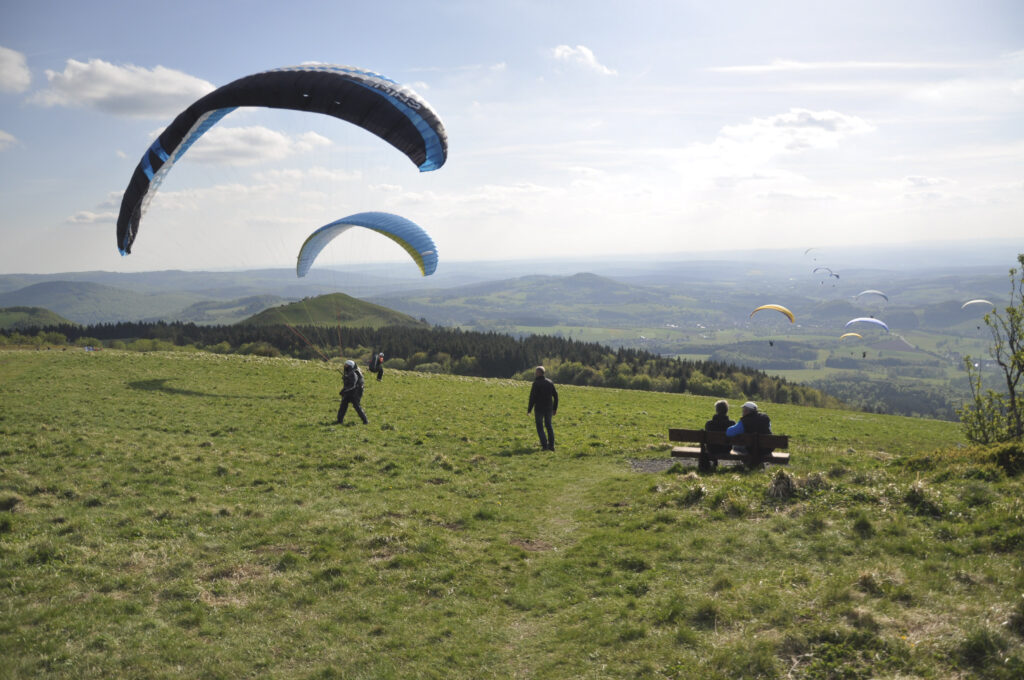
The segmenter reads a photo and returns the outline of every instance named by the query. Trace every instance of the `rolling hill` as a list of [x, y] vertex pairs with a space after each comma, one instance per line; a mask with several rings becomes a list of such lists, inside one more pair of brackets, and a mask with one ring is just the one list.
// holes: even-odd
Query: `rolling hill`
[[[517, 326], [593, 326], [635, 327], [652, 324], [662, 324], [689, 316], [697, 306], [693, 298], [681, 291], [667, 291], [652, 287], [632, 285], [591, 273], [578, 273], [570, 276], [535, 275], [407, 295], [373, 298], [379, 302], [415, 316], [423, 316], [443, 325], [463, 325], [500, 330]], [[709, 316], [718, 317], [719, 311], [712, 309]]]
[[198, 325], [229, 325], [245, 320], [258, 313], [269, 308], [286, 302], [285, 298], [274, 295], [258, 295], [223, 301], [217, 300], [197, 302], [176, 313], [175, 320], [194, 323]]
[[67, 281], [46, 281], [8, 292], [0, 294], [0, 307], [29, 306], [46, 308], [74, 322], [85, 324], [136, 320], [167, 317], [192, 304], [209, 298], [200, 294], [184, 292], [152, 293], [141, 293], [96, 283]]
[[408, 315], [371, 303], [363, 301], [342, 293], [333, 293], [270, 308], [238, 323], [245, 325], [278, 325], [282, 324], [295, 325], [366, 327], [373, 328], [398, 325], [419, 326], [427, 324]]
[[32, 328], [40, 328], [73, 323], [67, 319], [45, 308], [35, 307], [18, 306], [14, 307], [0, 308], [0, 328], [16, 330]]

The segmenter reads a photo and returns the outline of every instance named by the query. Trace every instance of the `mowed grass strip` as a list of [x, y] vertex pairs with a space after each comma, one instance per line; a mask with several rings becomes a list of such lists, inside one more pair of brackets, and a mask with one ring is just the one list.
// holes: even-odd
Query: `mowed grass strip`
[[387, 371], [383, 382], [369, 381], [364, 402], [371, 425], [333, 426], [341, 375], [323, 363], [181, 352], [145, 353], [0, 351], [0, 677], [620, 677], [721, 678], [1019, 677], [1024, 667], [1024, 505], [1020, 478], [963, 448], [955, 423], [765, 404], [777, 432], [791, 435], [793, 460], [788, 470], [699, 474], [685, 465], [660, 473], [635, 472], [631, 460], [668, 459], [667, 427], [699, 427], [710, 415], [714, 398], [561, 386], [556, 453], [540, 452], [526, 404], [529, 383]]

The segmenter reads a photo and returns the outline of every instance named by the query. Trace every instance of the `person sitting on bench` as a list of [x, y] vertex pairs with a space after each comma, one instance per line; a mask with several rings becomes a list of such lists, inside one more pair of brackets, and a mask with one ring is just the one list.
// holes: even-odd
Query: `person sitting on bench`
[[[736, 423], [728, 417], [729, 403], [724, 400], [718, 400], [714, 405], [716, 411], [712, 419], [707, 421], [704, 427], [705, 431], [719, 431], [724, 432]], [[727, 455], [731, 452], [731, 445], [719, 445], [709, 444], [707, 447], [709, 453], [716, 456]]]
[[[726, 436], [733, 437], [743, 434], [771, 434], [771, 423], [769, 415], [759, 412], [756, 402], [748, 401], [742, 405], [741, 410], [742, 414], [740, 420], [734, 425], [726, 429]], [[746, 447], [736, 446], [737, 452], [745, 454], [748, 467], [753, 467], [761, 463], [772, 453], [773, 449], [746, 450]]]

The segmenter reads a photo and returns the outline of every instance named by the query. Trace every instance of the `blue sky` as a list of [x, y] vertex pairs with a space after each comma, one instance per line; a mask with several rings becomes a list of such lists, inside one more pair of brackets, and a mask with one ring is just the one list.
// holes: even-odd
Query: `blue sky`
[[[298, 246], [313, 229], [352, 212], [383, 209], [415, 220], [435, 237], [442, 261], [688, 253], [741, 248], [792, 248], [1021, 237], [1024, 212], [1024, 5], [1016, 0], [955, 2], [500, 2], [60, 2], [13, 0], [0, 6], [0, 273], [292, 266]], [[179, 111], [213, 88], [253, 72], [306, 62], [352, 64], [411, 85], [439, 111], [450, 137], [449, 161], [437, 172], [420, 174], [395, 149], [339, 121], [321, 116], [250, 110], [229, 115], [177, 164], [145, 214], [132, 256], [117, 255], [113, 227], [121, 195], [143, 151]], [[399, 259], [403, 254], [385, 239], [354, 235], [323, 258], [337, 262]]]

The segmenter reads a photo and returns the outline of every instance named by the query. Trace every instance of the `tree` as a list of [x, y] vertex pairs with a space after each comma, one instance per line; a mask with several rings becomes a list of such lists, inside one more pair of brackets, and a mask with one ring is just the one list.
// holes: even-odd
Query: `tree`
[[1016, 257], [1021, 268], [1012, 267], [1009, 271], [1011, 285], [1009, 303], [1001, 313], [996, 307], [983, 318], [993, 337], [989, 352], [1001, 372], [1005, 386], [1005, 393], [983, 388], [980, 367], [970, 356], [964, 358], [973, 400], [958, 411], [965, 434], [969, 440], [983, 444], [1024, 438], [1024, 387], [1021, 383], [1024, 372], [1024, 253]]

